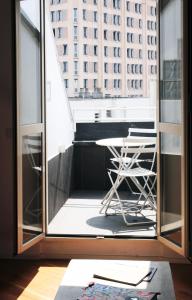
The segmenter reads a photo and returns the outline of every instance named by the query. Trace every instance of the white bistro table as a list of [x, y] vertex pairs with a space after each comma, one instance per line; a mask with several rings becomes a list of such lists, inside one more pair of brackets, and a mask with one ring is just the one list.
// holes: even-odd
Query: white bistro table
[[152, 145], [156, 143], [156, 138], [152, 137], [141, 137], [131, 136], [129, 137], [110, 138], [109, 138], [97, 140], [96, 143], [96, 144], [100, 146], [104, 146], [108, 148], [114, 157], [118, 157], [120, 154], [117, 149], [118, 148], [122, 148], [123, 146], [132, 147], [143, 147]]

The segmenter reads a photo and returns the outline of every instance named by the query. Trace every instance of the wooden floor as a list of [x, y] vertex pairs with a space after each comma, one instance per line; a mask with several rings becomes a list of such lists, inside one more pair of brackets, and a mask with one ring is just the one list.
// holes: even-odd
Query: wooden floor
[[[43, 260], [37, 261], [14, 261], [0, 260], [0, 300], [11, 300], [15, 299], [24, 300], [53, 300], [57, 290], [68, 264], [68, 261]], [[172, 271], [174, 284], [176, 295], [177, 300], [192, 300], [192, 265], [176, 264], [171, 264]]]

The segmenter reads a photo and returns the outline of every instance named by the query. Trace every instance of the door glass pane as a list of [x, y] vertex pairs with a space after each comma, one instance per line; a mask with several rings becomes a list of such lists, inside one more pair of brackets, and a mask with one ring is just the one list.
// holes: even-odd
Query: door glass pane
[[40, 58], [41, 46], [40, 23], [40, 0], [26, 0], [20, 2], [20, 13], [19, 36], [19, 80], [20, 84], [19, 88], [20, 100], [19, 98], [20, 106], [20, 125], [28, 124], [41, 123], [41, 63]]
[[23, 136], [22, 143], [22, 163], [23, 191], [23, 243], [25, 243], [38, 235], [42, 232], [42, 134], [32, 134]]
[[182, 29], [182, 2], [184, 1], [178, 0], [161, 0], [160, 3], [160, 122], [171, 123], [182, 123], [181, 112], [182, 88], [182, 65], [183, 61], [182, 48], [182, 42], [183, 38]]
[[167, 133], [161, 133], [160, 137], [161, 145], [161, 158], [160, 162], [161, 174], [161, 235], [171, 241], [180, 246], [181, 246], [181, 229], [182, 225], [181, 212], [181, 140], [180, 136], [175, 135]]

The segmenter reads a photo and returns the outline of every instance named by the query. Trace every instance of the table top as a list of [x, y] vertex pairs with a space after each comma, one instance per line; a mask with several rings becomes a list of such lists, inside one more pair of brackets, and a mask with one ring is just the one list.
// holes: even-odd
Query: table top
[[152, 137], [135, 137], [131, 136], [133, 137], [129, 137], [111, 138], [103, 139], [96, 141], [96, 144], [101, 146], [114, 147], [132, 146], [135, 147], [145, 146], [152, 145], [156, 143], [156, 138]]
[[[120, 287], [131, 289], [139, 289], [147, 291], [159, 292], [161, 293], [158, 297], [159, 300], [175, 300], [175, 296], [172, 279], [169, 263], [167, 262], [138, 261], [118, 260], [81, 259], [80, 259], [72, 259], [64, 275], [63, 279], [56, 295], [55, 300], [68, 299], [66, 300], [78, 299], [81, 293], [83, 287], [85, 287], [91, 282], [99, 283], [101, 284]], [[122, 284], [105, 280], [93, 278], [93, 274], [94, 274], [96, 270], [100, 270], [109, 266], [114, 263], [121, 264], [128, 267], [134, 266], [145, 267], [156, 267], [157, 269], [151, 282], [142, 282], [136, 286], [131, 286], [127, 284]]]

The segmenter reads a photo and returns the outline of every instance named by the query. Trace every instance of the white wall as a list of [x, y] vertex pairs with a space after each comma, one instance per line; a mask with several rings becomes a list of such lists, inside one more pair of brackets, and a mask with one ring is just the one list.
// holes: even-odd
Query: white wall
[[[155, 103], [154, 99], [148, 98], [115, 98], [113, 99], [98, 99], [74, 100], [70, 100], [71, 108], [73, 113], [74, 119], [76, 123], [81, 122], [95, 122], [95, 113], [99, 113], [99, 122], [127, 122], [136, 121], [141, 122], [145, 121], [154, 122], [156, 121], [156, 110]], [[111, 110], [111, 117], [107, 117], [107, 110]]]
[[46, 20], [46, 80], [47, 92], [46, 107], [47, 129], [47, 156], [48, 160], [49, 160], [65, 150], [71, 145], [74, 138], [74, 125], [72, 116], [69, 105], [67, 96], [65, 91], [62, 77], [60, 67], [58, 63], [57, 52], [53, 35], [49, 18], [49, 13], [47, 9]]

